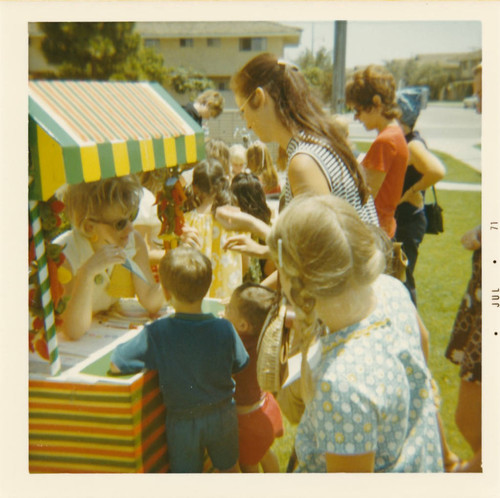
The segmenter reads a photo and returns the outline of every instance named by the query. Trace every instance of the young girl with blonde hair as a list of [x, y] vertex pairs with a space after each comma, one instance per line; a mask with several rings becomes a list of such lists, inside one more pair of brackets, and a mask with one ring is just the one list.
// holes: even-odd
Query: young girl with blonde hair
[[[106, 310], [118, 301], [119, 297], [132, 297], [136, 295], [146, 310], [151, 313], [157, 312], [165, 302], [162, 290], [155, 282], [151, 272], [147, 248], [142, 236], [133, 228], [132, 223], [137, 214], [141, 193], [141, 185], [135, 176], [127, 176], [67, 186], [63, 194], [66, 214], [73, 228], [60, 235], [54, 242], [64, 246], [63, 251], [66, 257], [64, 265], [71, 277], [64, 287], [65, 294], [69, 299], [63, 318], [62, 330], [69, 339], [78, 339], [90, 328], [93, 315], [98, 312]], [[128, 259], [137, 264], [145, 277], [146, 281], [121, 266]]]
[[345, 199], [354, 206], [364, 221], [378, 224], [374, 206], [358, 164], [347, 142], [322, 107], [320, 102], [311, 91], [304, 77], [296, 66], [280, 60], [274, 55], [269, 53], [262, 53], [253, 58], [232, 77], [231, 85], [236, 101], [249, 129], [254, 131], [263, 142], [277, 142], [282, 149], [286, 150], [288, 158], [287, 177], [284, 194], [288, 204], [294, 196], [302, 193], [325, 194], [330, 193]]
[[[360, 168], [347, 141], [331, 118], [323, 109], [320, 102], [311, 91], [306, 80], [296, 66], [280, 60], [274, 54], [262, 53], [253, 58], [232, 77], [231, 85], [239, 109], [249, 129], [254, 131], [263, 143], [275, 142], [287, 153], [286, 181], [284, 189], [284, 205], [288, 204], [295, 196], [305, 193], [320, 195], [331, 194], [344, 199], [354, 207], [364, 222], [379, 225], [374, 204]], [[223, 207], [217, 211], [217, 217], [225, 226], [235, 230], [249, 231], [260, 238], [265, 238], [269, 230], [267, 226], [255, 218]], [[248, 237], [239, 235], [228, 240], [227, 248], [263, 258], [268, 255], [267, 248], [257, 245]], [[267, 285], [275, 285], [274, 281]]]
[[233, 178], [237, 175], [245, 171], [247, 164], [247, 151], [245, 147], [241, 144], [234, 144], [229, 148], [230, 168], [230, 177]]
[[217, 139], [208, 139], [205, 144], [206, 150], [206, 157], [214, 159], [218, 161], [221, 165], [223, 167], [224, 173], [229, 179], [231, 177], [230, 156], [230, 149], [228, 145], [223, 140]]
[[275, 167], [268, 147], [262, 141], [255, 141], [247, 148], [247, 165], [251, 172], [257, 176], [262, 183], [264, 191], [266, 195], [273, 194], [279, 194], [281, 191], [278, 174]]
[[[422, 349], [420, 331], [415, 309], [405, 288], [398, 280], [383, 274], [386, 264], [387, 239], [380, 234], [380, 230], [363, 223], [352, 206], [335, 196], [299, 196], [282, 212], [267, 239], [272, 257], [278, 267], [282, 289], [297, 313], [310, 326], [301, 334], [303, 358], [307, 358], [308, 345], [317, 338], [321, 352], [321, 360], [311, 369], [306, 360], [302, 362], [302, 393], [306, 408], [297, 430], [296, 449], [300, 472], [442, 472], [443, 465], [436, 409], [432, 397], [431, 377]], [[319, 339], [315, 335], [315, 325], [320, 320], [327, 330]]]

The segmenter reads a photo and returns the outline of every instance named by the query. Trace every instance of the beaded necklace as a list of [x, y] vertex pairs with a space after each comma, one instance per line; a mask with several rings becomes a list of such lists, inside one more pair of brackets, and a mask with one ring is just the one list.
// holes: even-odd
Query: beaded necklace
[[348, 342], [351, 340], [358, 339], [361, 337], [370, 335], [374, 329], [388, 325], [390, 321], [388, 317], [386, 319], [373, 323], [367, 327], [356, 331], [350, 334], [346, 337], [337, 341], [337, 342], [331, 344], [327, 344], [322, 346], [322, 355], [324, 355], [340, 345]]

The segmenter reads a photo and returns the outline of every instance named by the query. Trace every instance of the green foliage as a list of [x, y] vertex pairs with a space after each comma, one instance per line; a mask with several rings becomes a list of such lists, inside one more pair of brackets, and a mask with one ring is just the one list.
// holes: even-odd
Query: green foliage
[[207, 89], [213, 87], [212, 81], [203, 74], [192, 69], [165, 67], [163, 57], [152, 48], [145, 47], [141, 36], [134, 32], [134, 23], [128, 22], [91, 23], [75, 22], [38, 23], [45, 36], [42, 42], [42, 50], [48, 62], [58, 66], [57, 72], [46, 72], [42, 77], [65, 79], [124, 81], [156, 81], [166, 87], [172, 86], [177, 93], [195, 96]]
[[319, 51], [313, 54], [311, 50], [307, 49], [302, 53], [296, 61], [296, 63], [300, 68], [306, 79], [313, 89], [315, 89], [324, 103], [329, 103], [331, 99], [333, 75], [333, 58], [331, 52], [323, 47]]
[[443, 181], [451, 182], [472, 183], [481, 184], [481, 173], [475, 170], [459, 160], [445, 153], [438, 151], [432, 151], [446, 166], [446, 173]]
[[471, 259], [472, 253], [464, 249], [460, 242], [461, 235], [481, 222], [481, 192], [439, 191], [439, 201], [444, 210], [445, 232], [439, 235], [427, 235], [420, 247], [415, 276], [417, 284], [419, 311], [430, 333], [431, 343], [429, 361], [430, 368], [439, 387], [442, 400], [441, 413], [448, 442], [452, 450], [462, 458], [468, 458], [472, 456], [468, 445], [456, 427], [454, 416], [457, 403], [459, 382], [458, 367], [444, 357], [445, 352], [458, 308], [472, 271]]
[[126, 22], [99, 22], [95, 23], [87, 22], [54, 22], [50, 23], [38, 23], [45, 36], [42, 42], [42, 50], [48, 62], [58, 66], [57, 72], [53, 76], [62, 79], [125, 80], [154, 80], [163, 84], [167, 83], [167, 73], [163, 65], [163, 58], [151, 49], [145, 48], [140, 35], [134, 32], [134, 23]]
[[202, 73], [189, 68], [179, 67], [177, 68], [173, 68], [169, 70], [170, 84], [178, 94], [183, 94], [187, 93], [194, 97], [205, 90], [213, 87], [213, 82]]
[[284, 433], [282, 437], [275, 440], [271, 449], [275, 453], [278, 458], [280, 471], [282, 473], [286, 472], [287, 466], [294, 447], [295, 438], [298, 425], [292, 425], [283, 414], [283, 425]]
[[397, 82], [402, 82], [404, 86], [428, 86], [430, 91], [429, 99], [433, 100], [438, 100], [442, 92], [448, 84], [455, 81], [456, 77], [453, 72], [438, 63], [429, 63], [419, 64], [414, 58], [406, 61], [394, 61], [386, 62], [385, 66], [393, 75]]
[[[467, 164], [443, 152], [432, 150], [432, 153], [436, 155], [443, 163], [446, 169], [446, 173], [443, 181], [449, 182], [466, 183], [472, 183], [481, 184], [481, 173], [468, 166]], [[366, 141], [360, 142], [358, 141], [354, 143], [356, 150], [363, 153], [367, 152], [372, 142]]]

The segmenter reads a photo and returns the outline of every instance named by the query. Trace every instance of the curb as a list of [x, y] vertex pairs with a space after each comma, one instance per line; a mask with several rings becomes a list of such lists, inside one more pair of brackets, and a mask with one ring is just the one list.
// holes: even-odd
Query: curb
[[458, 191], [474, 191], [481, 192], [482, 188], [481, 184], [466, 183], [454, 182], [438, 182], [434, 187], [439, 190]]

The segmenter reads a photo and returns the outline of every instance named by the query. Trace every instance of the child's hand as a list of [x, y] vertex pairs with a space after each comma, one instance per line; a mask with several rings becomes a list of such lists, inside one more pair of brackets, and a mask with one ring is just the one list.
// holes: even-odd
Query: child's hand
[[201, 250], [201, 240], [197, 229], [188, 225], [183, 225], [182, 230], [181, 239], [182, 243], [187, 244], [196, 249]]
[[126, 258], [125, 250], [117, 245], [105, 245], [97, 250], [86, 262], [82, 267], [93, 277], [105, 271], [105, 269], [113, 266], [116, 264], [121, 264], [125, 262]]
[[234, 236], [228, 237], [223, 247], [224, 250], [231, 250], [235, 251], [240, 252], [247, 255], [259, 258], [264, 258], [267, 256], [268, 250], [267, 246], [262, 245], [253, 240], [250, 236], [244, 234], [240, 234]]

